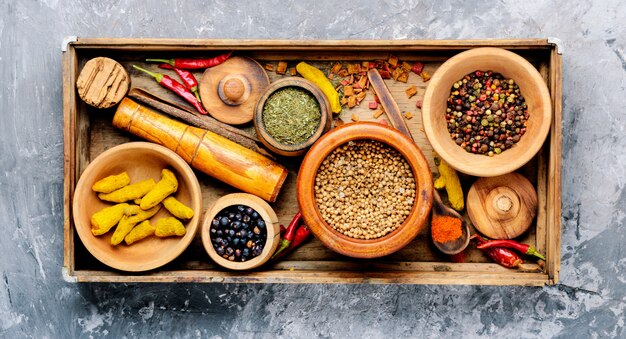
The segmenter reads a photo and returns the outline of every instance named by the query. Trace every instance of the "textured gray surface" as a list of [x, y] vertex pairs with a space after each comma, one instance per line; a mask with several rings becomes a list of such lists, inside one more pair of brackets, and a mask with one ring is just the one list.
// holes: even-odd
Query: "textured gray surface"
[[[626, 139], [625, 134], [626, 12], [621, 1], [586, 2], [556, 1], [478, 1], [453, 3], [446, 1], [368, 1], [318, 1], [311, 5], [294, 0], [244, 4], [238, 1], [136, 1], [130, 0], [92, 1], [27, 0], [11, 2], [0, 0], [0, 97], [0, 228], [1, 232], [0, 337], [71, 337], [128, 336], [229, 337], [278, 337], [427, 336], [599, 337], [624, 337], [626, 278], [625, 232], [626, 222]], [[432, 39], [559, 37], [564, 41], [563, 112], [563, 227], [561, 284], [545, 288], [503, 287], [290, 285], [155, 285], [66, 284], [62, 279], [62, 139], [61, 40], [68, 35], [91, 37], [164, 37], [333, 39], [337, 38]]]

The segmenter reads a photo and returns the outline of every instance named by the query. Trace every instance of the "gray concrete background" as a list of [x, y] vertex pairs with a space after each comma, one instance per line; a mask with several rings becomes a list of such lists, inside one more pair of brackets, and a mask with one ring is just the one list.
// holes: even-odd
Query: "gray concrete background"
[[[476, 1], [455, 3], [448, 1], [303, 1], [289, 0], [260, 2], [234, 1], [143, 1], [127, 0], [93, 1], [32, 0], [14, 1], [0, 0], [0, 173], [0, 269], [0, 337], [230, 337], [408, 337], [424, 335], [450, 337], [625, 337], [626, 254], [624, 249], [626, 220], [626, 139], [625, 135], [626, 13], [622, 1]], [[511, 287], [422, 286], [152, 284], [148, 285], [66, 284], [61, 277], [63, 239], [61, 226], [63, 221], [61, 41], [68, 34], [89, 37], [270, 38], [305, 39], [437, 39], [559, 37], [564, 41], [563, 94], [563, 221], [561, 280], [558, 286], [539, 288]]]

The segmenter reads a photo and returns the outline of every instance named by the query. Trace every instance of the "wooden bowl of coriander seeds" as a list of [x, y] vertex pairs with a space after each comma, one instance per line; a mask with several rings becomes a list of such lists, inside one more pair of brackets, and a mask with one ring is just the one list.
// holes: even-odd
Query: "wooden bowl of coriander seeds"
[[255, 108], [254, 124], [258, 137], [265, 146], [275, 153], [285, 156], [298, 156], [304, 154], [310, 146], [318, 140], [321, 135], [329, 130], [331, 123], [331, 109], [329, 101], [320, 89], [313, 83], [305, 79], [297, 77], [286, 77], [271, 84], [262, 94]]
[[366, 122], [357, 122], [338, 127], [320, 138], [311, 148], [303, 160], [297, 180], [297, 197], [300, 210], [306, 223], [317, 238], [327, 247], [338, 253], [355, 258], [370, 258], [381, 257], [396, 252], [414, 239], [426, 223], [432, 204], [432, 175], [426, 159], [414, 142], [396, 130], [381, 124]]

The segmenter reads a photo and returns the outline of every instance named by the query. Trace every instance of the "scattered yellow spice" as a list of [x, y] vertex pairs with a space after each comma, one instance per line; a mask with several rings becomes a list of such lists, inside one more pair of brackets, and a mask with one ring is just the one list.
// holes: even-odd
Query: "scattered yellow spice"
[[172, 196], [170, 196], [163, 200], [163, 205], [171, 214], [180, 219], [191, 219], [194, 215], [194, 211], [189, 207], [182, 203]]
[[464, 207], [464, 196], [458, 175], [455, 169], [453, 168], [442, 159], [437, 156], [434, 156], [435, 162], [439, 171], [439, 177], [435, 181], [433, 186], [437, 189], [444, 189], [445, 187], [451, 207], [458, 211], [462, 211]]
[[185, 236], [186, 230], [183, 224], [177, 219], [173, 217], [168, 217], [166, 218], [162, 218], [157, 221], [155, 235], [159, 237], [180, 236]]
[[150, 218], [156, 214], [162, 206], [158, 205], [148, 210], [142, 211], [134, 215], [122, 217], [111, 239], [111, 245], [117, 245], [122, 242], [128, 233], [132, 230], [134, 226], [141, 222]]
[[128, 209], [129, 205], [125, 203], [121, 203], [113, 206], [107, 207], [93, 214], [91, 218], [92, 233], [96, 236], [102, 235], [106, 233], [117, 224], [122, 218], [125, 214], [127, 209]]
[[114, 191], [110, 193], [101, 193], [97, 196], [102, 200], [120, 203], [139, 198], [141, 198], [149, 192], [156, 184], [153, 179], [147, 179], [124, 187]]
[[178, 186], [178, 182], [173, 172], [167, 169], [162, 169], [162, 177], [160, 181], [148, 192], [145, 195], [141, 200], [140, 207], [145, 210], [149, 209], [159, 204], [164, 199], [171, 194], [177, 191]]
[[138, 225], [133, 228], [124, 239], [126, 244], [129, 245], [153, 235], [157, 229], [151, 224], [149, 220], [145, 220]]
[[122, 172], [122, 173], [114, 175], [109, 176], [100, 180], [93, 184], [92, 189], [93, 191], [101, 193], [110, 193], [127, 185], [130, 184], [130, 178], [126, 172]]

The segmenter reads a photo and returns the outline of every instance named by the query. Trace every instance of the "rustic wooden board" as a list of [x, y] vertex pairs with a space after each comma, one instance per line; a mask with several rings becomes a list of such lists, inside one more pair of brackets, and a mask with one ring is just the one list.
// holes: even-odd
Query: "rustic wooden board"
[[[65, 212], [64, 265], [68, 279], [76, 281], [150, 282], [343, 283], [370, 283], [532, 285], [554, 284], [557, 280], [560, 257], [560, 204], [561, 88], [560, 67], [561, 57], [545, 39], [519, 40], [433, 41], [302, 41], [123, 39], [80, 39], [64, 52]], [[214, 50], [237, 49], [237, 54], [250, 56], [263, 64], [285, 60], [293, 68], [298, 61], [305, 60], [326, 71], [336, 59], [345, 62], [370, 61], [387, 58], [391, 52], [403, 61], [423, 61], [426, 70], [432, 74], [448, 58], [461, 50], [484, 46], [497, 46], [514, 50], [535, 65], [548, 84], [553, 100], [554, 119], [550, 136], [537, 156], [519, 171], [535, 185], [539, 199], [538, 216], [521, 240], [534, 245], [541, 251], [547, 252], [547, 264], [540, 273], [528, 273], [506, 269], [493, 263], [478, 250], [469, 250], [466, 263], [451, 263], [448, 257], [438, 252], [431, 243], [427, 228], [407, 247], [389, 256], [373, 260], [355, 260], [334, 253], [314, 239], [281, 261], [250, 272], [227, 272], [213, 264], [204, 250], [199, 236], [179, 258], [161, 269], [141, 275], [115, 271], [100, 263], [87, 252], [75, 234], [71, 217], [71, 202], [76, 181], [90, 160], [112, 146], [139, 139], [114, 128], [110, 123], [115, 109], [99, 110], [84, 105], [76, 95], [75, 78], [82, 64], [94, 56], [112, 57], [130, 71], [132, 63], [156, 70], [156, 65], [142, 62], [146, 57], [194, 56]], [[432, 171], [436, 174], [431, 147], [421, 127], [421, 112], [414, 103], [421, 100], [427, 85], [418, 75], [411, 73], [407, 84], [386, 79], [386, 84], [403, 112], [410, 111], [416, 116], [407, 121], [412, 136], [427, 158]], [[296, 179], [300, 159], [278, 157], [278, 161], [288, 167], [289, 175], [274, 207], [281, 223], [287, 224], [298, 209], [295, 197]], [[237, 190], [196, 171], [203, 192], [204, 212], [217, 198]], [[132, 87], [141, 87], [186, 105], [151, 79], [131, 70]], [[373, 112], [366, 104], [374, 98], [370, 90], [365, 100], [353, 109], [345, 108], [338, 118], [348, 123], [353, 113], [362, 121], [374, 121]], [[404, 91], [411, 85], [417, 86], [418, 94], [408, 99]], [[475, 178], [462, 175], [463, 185], [466, 193]], [[273, 72], [267, 72], [272, 82], [283, 77]], [[246, 129], [254, 133], [253, 127], [247, 124]]]

